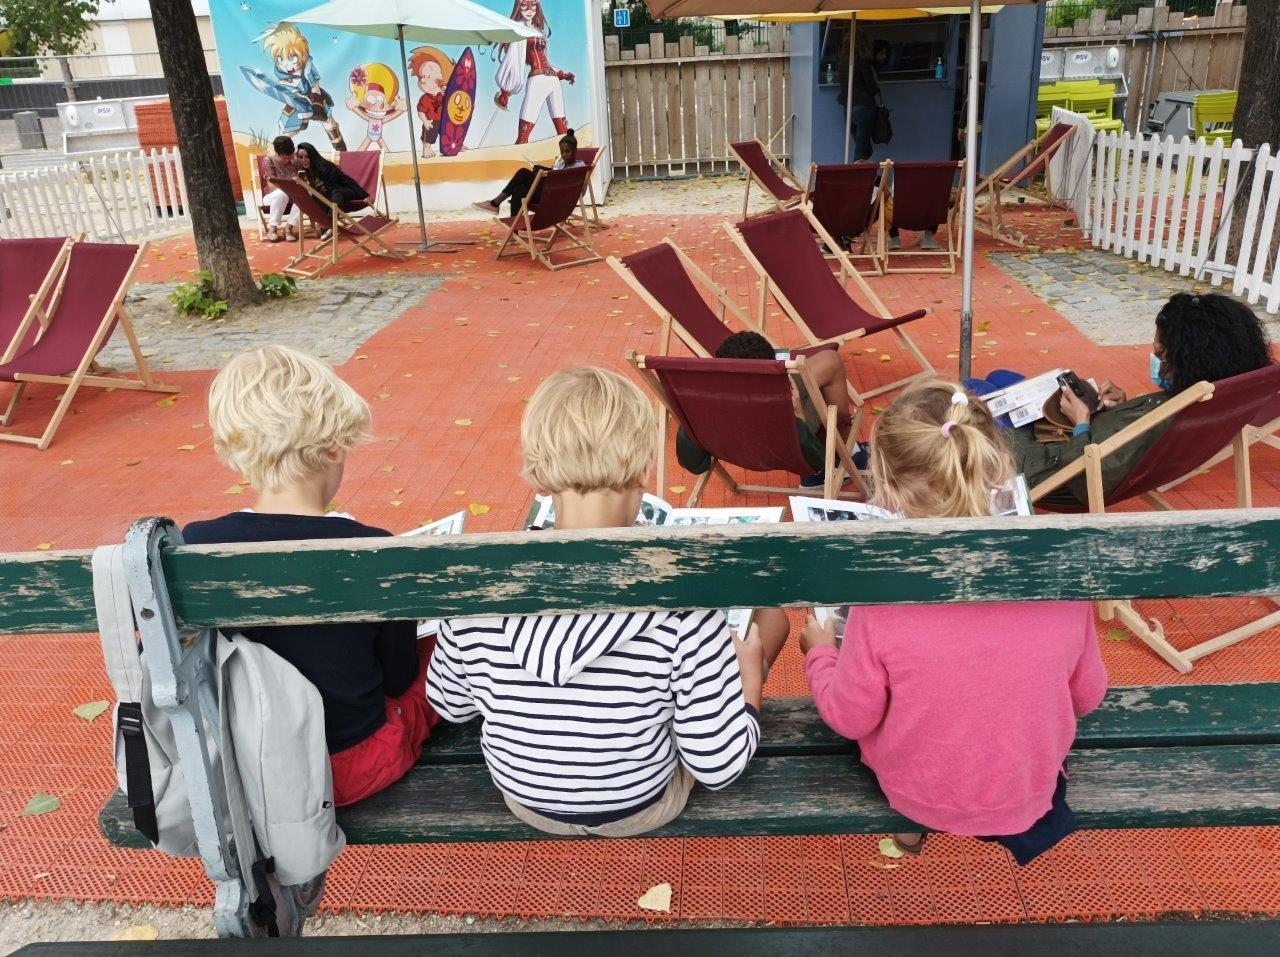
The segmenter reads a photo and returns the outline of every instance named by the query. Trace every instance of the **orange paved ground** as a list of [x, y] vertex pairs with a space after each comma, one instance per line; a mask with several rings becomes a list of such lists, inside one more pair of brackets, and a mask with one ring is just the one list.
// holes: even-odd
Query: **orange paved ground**
[[[1280, 912], [1280, 828], [1079, 833], [1029, 868], [1018, 870], [1003, 850], [973, 841], [937, 836], [922, 858], [881, 870], [874, 837], [677, 840], [413, 847], [356, 847], [345, 852], [331, 875], [327, 907], [488, 914], [666, 919], [636, 910], [635, 901], [649, 885], [669, 880], [675, 889], [671, 918], [795, 922], [886, 923], [1155, 917], [1163, 913]], [[455, 273], [421, 305], [371, 339], [341, 371], [373, 403], [379, 440], [353, 454], [338, 504], [368, 522], [400, 531], [463, 506], [488, 506], [468, 524], [475, 531], [516, 528], [531, 495], [517, 477], [517, 431], [523, 401], [546, 373], [575, 362], [624, 368], [623, 351], [652, 349], [656, 322], [602, 263], [552, 274], [523, 260], [495, 263], [483, 244], [458, 256], [421, 256], [396, 269]], [[88, 724], [70, 714], [74, 706], [110, 695], [94, 635], [0, 638], [0, 897], [209, 903], [211, 889], [195, 863], [112, 849], [97, 834], [95, 814], [113, 786], [107, 717]], [[0, 548], [83, 547], [120, 539], [131, 519], [156, 512], [184, 522], [250, 504], [227, 490], [237, 481], [216, 462], [202, 424], [209, 373], [167, 373], [184, 390], [176, 403], [159, 405], [155, 395], [84, 391], [50, 451], [0, 447]], [[976, 272], [977, 372], [1003, 367], [1032, 371], [1056, 362], [1141, 392], [1146, 385], [1146, 348], [1094, 346], [1054, 311], [982, 258]], [[1113, 684], [1280, 680], [1280, 637], [1274, 631], [1212, 656], [1182, 679], [1134, 640], [1102, 640]], [[605, 252], [627, 252], [670, 234], [744, 300], [748, 290], [744, 267], [712, 216], [620, 220], [600, 241]], [[872, 281], [891, 308], [933, 307], [911, 331], [939, 368], [953, 368], [960, 283], [958, 277], [894, 277]], [[1259, 602], [1146, 602], [1146, 611], [1162, 616], [1175, 644], [1261, 611]], [[891, 336], [851, 359], [854, 379], [865, 387], [908, 370]], [[147, 282], [179, 277], [195, 265], [188, 240], [158, 245], [139, 278]], [[1175, 497], [1193, 508], [1230, 505], [1231, 476], [1224, 472], [1185, 485]], [[1265, 448], [1254, 457], [1258, 504], [1280, 504], [1280, 458]], [[805, 693], [798, 652], [790, 645], [769, 681], [772, 695]], [[1046, 247], [1080, 244], [1054, 212], [1029, 223]], [[57, 793], [63, 809], [40, 818], [19, 816], [32, 793]], [[51, 406], [56, 391], [32, 389], [18, 425]], [[283, 248], [254, 247], [255, 269], [268, 272], [286, 258]], [[436, 232], [477, 236], [477, 224], [457, 224]], [[713, 483], [706, 504], [725, 504], [724, 489]], [[693, 484], [672, 465], [668, 485]], [[367, 260], [351, 270], [378, 271], [384, 265]]]

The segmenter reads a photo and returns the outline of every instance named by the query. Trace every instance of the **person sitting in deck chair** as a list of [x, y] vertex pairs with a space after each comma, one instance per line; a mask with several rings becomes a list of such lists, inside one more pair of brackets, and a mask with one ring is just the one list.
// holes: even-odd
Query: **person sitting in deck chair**
[[[544, 166], [534, 165], [516, 171], [498, 196], [490, 200], [473, 203], [474, 207], [487, 213], [497, 215], [503, 202], [510, 201], [511, 216], [518, 215], [524, 200], [533, 184], [538, 171], [546, 169]], [[560, 169], [579, 167], [585, 165], [577, 156], [577, 141], [572, 128], [558, 141], [560, 155], [551, 168]], [[532, 201], [537, 202], [539, 197], [536, 191]]]
[[[384, 537], [391, 533], [356, 521], [350, 514], [328, 510], [340, 487], [348, 451], [370, 437], [370, 411], [366, 402], [321, 359], [275, 344], [236, 357], [215, 377], [209, 392], [209, 422], [214, 448], [223, 462], [252, 484], [259, 494], [253, 507], [185, 526], [183, 536], [187, 544]], [[246, 628], [243, 634], [270, 647], [316, 686], [323, 700], [336, 806], [348, 805], [377, 793], [401, 778], [414, 765], [438, 717], [426, 700], [424, 682], [434, 636], [417, 641], [417, 621]]]
[[[282, 239], [293, 243], [297, 238], [297, 231], [300, 227], [300, 210], [296, 207], [291, 207], [287, 195], [277, 187], [261, 197], [268, 210], [266, 238], [268, 242], [276, 243]], [[279, 179], [295, 179], [300, 169], [295, 161], [296, 153], [294, 141], [289, 136], [277, 136], [272, 143], [273, 153], [267, 156], [265, 162], [268, 180]], [[280, 228], [283, 221], [285, 225], [282, 236]]]
[[[1268, 339], [1262, 323], [1249, 307], [1225, 295], [1213, 293], [1197, 295], [1178, 293], [1158, 313], [1148, 372], [1157, 390], [1132, 399], [1108, 380], [1100, 385], [1098, 409], [1094, 414], [1069, 388], [1061, 389], [1061, 411], [1074, 425], [1073, 433], [1066, 441], [1046, 443], [1037, 440], [1030, 427], [1005, 431], [1017, 465], [1031, 488], [1082, 456], [1087, 445], [1104, 441], [1199, 381], [1215, 382], [1271, 365]], [[1104, 494], [1116, 488], [1164, 432], [1165, 425], [1154, 428], [1102, 460]], [[1089, 505], [1084, 475], [1046, 496], [1045, 504]], [[986, 379], [969, 380], [966, 384], [978, 396], [1023, 379], [1020, 374], [998, 369]]]
[[[892, 808], [924, 828], [997, 841], [1023, 866], [1075, 829], [1075, 816], [1067, 805], [1064, 763], [1075, 736], [1076, 719], [1099, 707], [1108, 686], [1089, 602], [985, 602], [938, 605], [852, 606], [841, 646], [830, 622], [820, 627], [811, 614], [801, 640], [808, 680], [820, 715], [835, 732], [858, 741], [862, 762], [873, 771]], [[956, 519], [991, 515], [993, 491], [1013, 478], [1013, 466], [986, 407], [957, 385], [935, 380], [910, 385], [877, 419], [870, 444], [877, 505], [910, 519]], [[903, 853], [919, 854], [925, 834], [899, 833], [893, 839]]]
[[[825, 481], [825, 444], [819, 433], [823, 426], [821, 418], [807, 397], [802, 397], [792, 377], [792, 390], [796, 408], [796, 427], [802, 453], [816, 472], [801, 479], [800, 486], [809, 489], [822, 489]], [[849, 414], [849, 393], [844, 367], [836, 349], [815, 353], [805, 358], [805, 365], [828, 403], [844, 414]], [[715, 351], [715, 358], [769, 360], [777, 358], [777, 350], [759, 333], [747, 330], [729, 335]], [[676, 453], [679, 464], [690, 473], [700, 476], [712, 467], [712, 456], [695, 444], [682, 427], [676, 436]], [[867, 467], [866, 447], [860, 443], [853, 455], [854, 464], [860, 469]], [[845, 483], [851, 481], [852, 476], [845, 476]]]
[[[427, 678], [427, 697], [446, 721], [463, 722], [483, 715], [482, 748], [492, 778], [515, 816], [536, 829], [556, 835], [636, 836], [665, 825], [681, 813], [696, 782], [716, 790], [730, 785], [748, 765], [760, 740], [759, 713], [767, 652], [777, 653], [788, 633], [784, 614], [758, 615], [747, 636], [734, 636], [721, 611], [701, 611], [571, 614], [454, 620], [444, 622]], [[574, 368], [551, 375], [530, 398], [521, 426], [525, 478], [538, 490], [553, 496], [557, 529], [623, 528], [634, 524], [657, 451], [654, 409], [638, 387], [619, 374], [596, 368]], [[774, 628], [781, 618], [780, 634], [761, 636]]]
[[[322, 157], [312, 144], [304, 143], [297, 146], [295, 163], [299, 166], [298, 178], [343, 210], [369, 198], [367, 191], [337, 165]], [[322, 223], [318, 226], [327, 232], [322, 234], [322, 240], [333, 227], [333, 223]]]

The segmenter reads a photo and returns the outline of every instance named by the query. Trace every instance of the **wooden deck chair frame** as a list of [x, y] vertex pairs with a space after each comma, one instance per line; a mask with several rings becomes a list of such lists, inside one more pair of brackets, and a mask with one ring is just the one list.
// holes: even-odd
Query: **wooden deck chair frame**
[[[39, 322], [41, 328], [37, 338], [48, 328], [50, 321], [49, 313], [56, 311], [63, 287], [66, 264], [74, 243], [80, 240], [76, 237], [66, 239], [46, 275], [35, 293], [31, 294], [28, 306], [8, 343], [4, 343], [4, 351], [0, 355], [0, 364], [9, 363], [16, 355], [20, 344], [30, 328], [33, 320]], [[0, 424], [8, 425], [16, 406], [21, 391], [15, 388], [9, 405], [0, 417]], [[49, 305], [47, 310], [42, 304], [48, 298]]]
[[[865, 330], [857, 330], [847, 335], [830, 339], [823, 339], [815, 335], [756, 257], [732, 223], [724, 223], [724, 229], [756, 273], [758, 280], [756, 323], [761, 333], [766, 335], [767, 301], [770, 294], [812, 346], [831, 341], [841, 345], [852, 340], [865, 337]], [[870, 310], [886, 320], [893, 316], [848, 257], [806, 206], [799, 206], [802, 212], [829, 252], [829, 257], [839, 263], [839, 278], [847, 293], [850, 279], [868, 300]], [[902, 387], [921, 378], [936, 375], [936, 370], [907, 333], [898, 325], [891, 330], [920, 367], [920, 371], [866, 392], [859, 391], [849, 384], [850, 397], [856, 406], [860, 406], [870, 399]]]
[[[788, 372], [800, 378], [807, 396], [816, 410], [821, 410], [825, 424], [824, 497], [829, 499], [842, 498], [864, 500], [870, 493], [852, 459], [864, 411], [859, 408], [852, 417], [847, 433], [841, 436], [837, 427], [838, 411], [835, 406], [827, 405], [818, 386], [805, 367], [803, 355], [785, 362]], [[789, 495], [804, 491], [798, 484], [794, 487], [769, 486], [739, 483], [718, 460], [713, 458], [711, 467], [697, 478], [685, 507], [693, 508], [698, 506], [711, 476], [717, 473], [734, 493], [754, 492]], [[646, 357], [628, 349], [626, 357], [666, 412], [659, 420], [659, 462], [666, 463], [666, 431], [663, 425], [667, 417], [678, 420], [658, 377], [645, 364]], [[860, 489], [857, 493], [842, 491], [845, 476], [852, 476]], [[660, 467], [657, 482], [657, 492], [660, 496], [665, 490], [664, 468]]]
[[[902, 249], [890, 251], [887, 247], [887, 237], [890, 224], [886, 222], [886, 204], [880, 202], [878, 232], [879, 255], [882, 264], [882, 274], [927, 274], [954, 275], [961, 255], [960, 244], [960, 212], [964, 204], [964, 176], [965, 160], [961, 159], [957, 168], [960, 185], [958, 189], [953, 189], [945, 226], [945, 246], [938, 250]], [[893, 268], [892, 261], [923, 257], [936, 259], [945, 257], [948, 265], [936, 267]], [[885, 160], [887, 171], [881, 182], [888, 182], [893, 168], [893, 160]]]
[[[317, 238], [309, 247], [307, 232], [300, 219], [297, 243], [298, 252], [283, 268], [284, 274], [307, 278], [317, 277], [357, 250], [372, 256], [382, 256], [402, 262], [408, 257], [384, 239], [381, 235], [399, 224], [394, 218], [376, 230], [369, 231], [358, 227], [359, 219], [339, 207], [302, 180], [291, 181], [303, 189], [318, 203], [328, 210], [335, 228], [331, 229], [328, 223], [320, 223], [303, 213], [322, 237], [325, 230], [331, 230], [328, 238]], [[350, 242], [344, 248], [341, 241], [345, 238]]]
[[600, 217], [599, 210], [601, 204], [596, 195], [594, 187], [594, 179], [597, 167], [608, 148], [607, 146], [591, 147], [597, 150], [595, 157], [589, 166], [590, 170], [586, 180], [587, 188], [579, 202], [579, 211], [570, 217], [571, 223], [576, 226], [584, 226], [589, 224], [592, 228], [603, 230], [611, 228], [612, 224], [604, 222]]
[[266, 154], [253, 153], [249, 155], [251, 196], [258, 222], [258, 238], [261, 243], [265, 241], [268, 227], [266, 215], [263, 209], [266, 191], [259, 165], [259, 159]]
[[[1089, 514], [1104, 514], [1106, 509], [1101, 465], [1106, 457], [1175, 416], [1190, 405], [1214, 399], [1214, 385], [1201, 381], [1174, 397], [1102, 442], [1085, 446], [1084, 455], [1037, 485], [1030, 493], [1033, 504], [1052, 491], [1083, 474], [1086, 480]], [[1098, 603], [1100, 617], [1105, 621], [1118, 620], [1180, 674], [1189, 673], [1197, 660], [1280, 624], [1280, 610], [1270, 613], [1250, 623], [1182, 650], [1177, 649], [1168, 641], [1159, 620], [1143, 618], [1130, 601], [1103, 600]], [[1253, 507], [1249, 450], [1251, 427], [1238, 433], [1228, 450], [1209, 461], [1222, 461], [1229, 454], [1234, 460], [1237, 507], [1247, 509]], [[1181, 479], [1139, 497], [1158, 510], [1171, 511], [1176, 509], [1158, 492], [1181, 483]], [[1208, 464], [1192, 470], [1188, 477], [1204, 471]]]
[[[995, 239], [1021, 247], [1026, 245], [1027, 239], [1024, 234], [1005, 228], [1002, 208], [1005, 195], [1032, 195], [1028, 186], [1019, 186], [1025, 177], [1017, 175], [1021, 168], [1042, 163], [1045, 180], [1045, 194], [1051, 195], [1052, 175], [1049, 167], [1053, 156], [1069, 142], [1078, 131], [1074, 126], [1058, 140], [1042, 150], [1042, 146], [1054, 129], [1052, 125], [1044, 133], [1036, 136], [978, 184], [975, 190], [975, 205], [986, 196], [986, 202], [975, 210], [975, 227], [986, 232]], [[1009, 182], [1003, 182], [1008, 177], [1015, 177]], [[1029, 179], [1034, 179], [1036, 173], [1032, 173]]]
[[[883, 187], [876, 190], [870, 211], [871, 220], [861, 236], [863, 252], [845, 254], [849, 260], [869, 259], [876, 275], [883, 275], [885, 262], [882, 249], [883, 245], [882, 237], [884, 216]], [[824, 164], [811, 163], [807, 180], [802, 196], [802, 203], [811, 210], [816, 177], [819, 166]], [[881, 234], [876, 243], [872, 244], [870, 233], [873, 224], [878, 226]], [[887, 183], [886, 168], [888, 160], [879, 164], [881, 171], [881, 184]], [[824, 256], [830, 258], [824, 243]]]
[[[539, 169], [517, 213], [508, 223], [499, 216], [494, 217], [495, 221], [507, 231], [495, 258], [501, 259], [524, 252], [551, 271], [599, 261], [603, 258], [596, 250], [591, 241], [591, 223], [585, 220], [581, 221], [582, 235], [577, 235], [567, 227], [572, 223], [572, 216], [553, 226], [544, 227], [538, 236], [532, 226], [533, 210], [529, 209], [547, 171]], [[554, 252], [565, 252], [575, 249], [585, 250], [588, 254], [565, 262], [556, 262], [551, 257]], [[556, 246], [560, 239], [567, 241], [568, 246]], [[517, 248], [509, 252], [507, 248], [514, 243]], [[583, 184], [591, 183], [588, 175]]]
[[[41, 375], [18, 373], [14, 375], [14, 395], [0, 425], [7, 427], [27, 384], [35, 383], [66, 386], [54, 412], [43, 433], [38, 437], [7, 433], [0, 434], [0, 441], [32, 445], [41, 450], [47, 449], [66, 415], [77, 392], [83, 386], [108, 389], [135, 390], [168, 393], [179, 393], [179, 387], [163, 384], [154, 379], [124, 308], [124, 300], [139, 265], [146, 254], [147, 245], [144, 241], [139, 247], [112, 300], [76, 369], [69, 375]], [[138, 379], [90, 373], [95, 358], [106, 342], [113, 318], [126, 337], [138, 370]], [[37, 316], [35, 311], [29, 313], [14, 339], [19, 342]], [[46, 328], [51, 318], [45, 316]], [[56, 309], [51, 320], [56, 321]]]
[[728, 149], [738, 161], [747, 175], [745, 186], [742, 213], [742, 219], [750, 218], [749, 210], [750, 194], [753, 182], [757, 184], [773, 204], [773, 209], [757, 215], [764, 215], [768, 212], [786, 210], [801, 204], [804, 196], [805, 187], [776, 155], [763, 143], [756, 140], [769, 163], [773, 166], [783, 180], [787, 181], [796, 189], [800, 191], [799, 195], [787, 200], [779, 200], [756, 176], [749, 166], [736, 151], [732, 143], [728, 143]]

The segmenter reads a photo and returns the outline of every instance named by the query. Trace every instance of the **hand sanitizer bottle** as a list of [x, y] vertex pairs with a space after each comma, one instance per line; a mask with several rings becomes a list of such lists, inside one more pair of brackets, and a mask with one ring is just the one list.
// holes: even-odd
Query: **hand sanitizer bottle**
[[940, 80], [945, 79], [945, 69], [942, 58], [938, 58], [935, 65], [934, 73], [935, 79]]

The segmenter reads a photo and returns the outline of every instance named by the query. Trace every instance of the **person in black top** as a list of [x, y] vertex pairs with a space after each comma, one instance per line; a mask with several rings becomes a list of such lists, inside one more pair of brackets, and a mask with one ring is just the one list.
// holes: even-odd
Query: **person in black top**
[[838, 98], [841, 105], [850, 104], [850, 131], [854, 140], [852, 162], [859, 162], [870, 159], [873, 153], [872, 134], [876, 120], [880, 93], [876, 72], [888, 62], [890, 51], [889, 43], [877, 39], [873, 44], [871, 59], [859, 56], [853, 65], [852, 100], [847, 100], [843, 88]]
[[[253, 508], [186, 525], [182, 537], [189, 544], [387, 537], [390, 533], [328, 509], [341, 484], [347, 451], [369, 437], [370, 412], [367, 404], [321, 360], [282, 346], [269, 346], [236, 357], [218, 374], [210, 388], [209, 424], [215, 449], [223, 462], [250, 481], [259, 493]], [[246, 629], [244, 634], [280, 655], [316, 686], [324, 702], [326, 737], [332, 766], [335, 805], [342, 806], [365, 798], [397, 781], [415, 762], [438, 717], [425, 699], [425, 675], [435, 638], [418, 641], [415, 621], [314, 625], [285, 625]]]
[[[298, 176], [311, 187], [340, 208], [346, 210], [359, 208], [359, 204], [368, 199], [368, 193], [353, 179], [335, 164], [321, 156], [318, 150], [310, 142], [297, 145], [295, 160], [299, 168]], [[330, 223], [328, 228], [332, 229], [334, 224]]]

